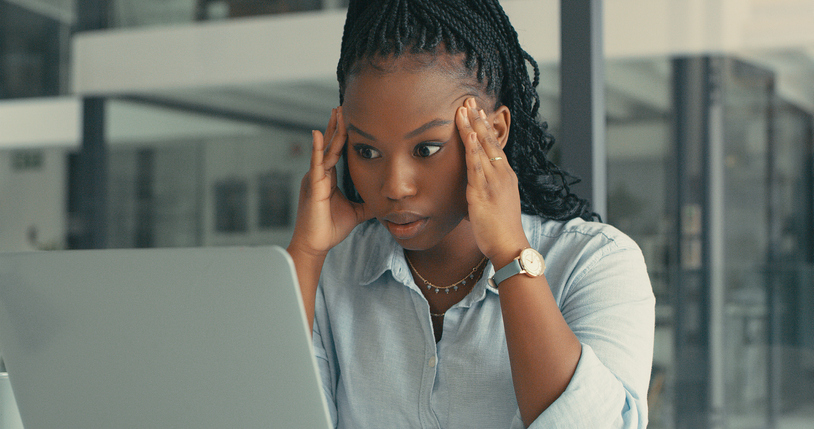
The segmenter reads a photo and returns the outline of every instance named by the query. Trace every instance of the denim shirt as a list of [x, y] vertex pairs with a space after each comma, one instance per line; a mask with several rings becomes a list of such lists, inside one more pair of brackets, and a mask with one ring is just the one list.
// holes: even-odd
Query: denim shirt
[[[490, 428], [523, 428], [513, 385], [498, 293], [485, 282], [495, 272], [490, 263], [472, 291], [445, 314], [442, 338], [436, 345], [428, 303], [413, 280], [401, 247], [375, 219], [357, 227], [348, 238], [330, 252], [324, 265], [317, 293], [313, 338], [324, 390], [335, 428]], [[530, 428], [645, 428], [647, 423], [647, 396], [653, 349], [655, 300], [640, 250], [632, 240], [611, 226], [580, 220], [559, 222], [523, 215], [523, 225], [530, 244], [544, 256], [547, 266], [545, 275], [560, 311], [583, 347], [575, 374], [563, 394], [533, 422]]]

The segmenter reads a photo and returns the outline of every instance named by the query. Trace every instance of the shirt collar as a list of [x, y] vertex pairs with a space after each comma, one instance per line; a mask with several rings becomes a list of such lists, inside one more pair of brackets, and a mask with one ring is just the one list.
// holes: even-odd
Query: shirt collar
[[411, 277], [404, 256], [403, 249], [395, 240], [392, 236], [378, 221], [374, 219], [366, 227], [370, 236], [368, 242], [372, 244], [366, 247], [362, 250], [363, 254], [359, 256], [366, 260], [367, 264], [362, 265], [362, 271], [358, 276], [361, 285], [369, 285], [390, 270], [395, 279], [400, 282], [406, 284], [410, 283]]
[[476, 284], [471, 292], [453, 307], [468, 308], [485, 299], [488, 294], [500, 295], [497, 289], [491, 287], [488, 282], [488, 279], [494, 275], [494, 269], [491, 262], [488, 262], [481, 277]]
[[[404, 255], [403, 249], [386, 229], [377, 220], [371, 220], [365, 232], [370, 234], [370, 246], [366, 246], [361, 257], [369, 263], [362, 265], [363, 270], [359, 275], [360, 285], [369, 285], [389, 271], [396, 281], [410, 287], [416, 287]], [[485, 298], [487, 293], [499, 294], [498, 290], [489, 286], [487, 280], [494, 275], [494, 268], [489, 261], [481, 277], [474, 289], [457, 305], [468, 307]]]

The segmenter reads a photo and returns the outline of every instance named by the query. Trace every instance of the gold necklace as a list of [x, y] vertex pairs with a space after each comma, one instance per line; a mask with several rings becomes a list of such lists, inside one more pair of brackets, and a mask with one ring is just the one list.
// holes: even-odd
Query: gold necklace
[[448, 294], [450, 290], [457, 291], [460, 286], [465, 286], [467, 279], [474, 279], [475, 273], [484, 263], [488, 259], [484, 256], [483, 258], [464, 278], [448, 286], [438, 286], [433, 284], [424, 278], [417, 270], [405, 252], [405, 258], [412, 269], [420, 279], [426, 286], [428, 290], [434, 288], [435, 293], [439, 293], [441, 289]]

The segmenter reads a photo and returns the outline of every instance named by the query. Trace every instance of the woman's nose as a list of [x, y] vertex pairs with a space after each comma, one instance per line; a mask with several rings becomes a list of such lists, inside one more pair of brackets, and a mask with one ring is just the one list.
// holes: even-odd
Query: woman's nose
[[392, 160], [387, 166], [382, 185], [382, 192], [385, 197], [391, 200], [398, 200], [415, 195], [417, 191], [416, 180], [416, 171], [411, 167], [409, 162], [398, 160]]

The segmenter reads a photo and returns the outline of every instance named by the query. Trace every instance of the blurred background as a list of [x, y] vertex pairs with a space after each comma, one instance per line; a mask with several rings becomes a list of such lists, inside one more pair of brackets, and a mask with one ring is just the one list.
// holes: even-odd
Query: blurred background
[[[657, 300], [657, 326], [650, 398], [650, 428], [814, 428], [814, 14], [814, 0], [610, 0], [602, 3], [605, 138], [601, 143], [608, 171], [592, 181], [606, 191], [605, 220], [633, 237], [643, 249]], [[287, 244], [293, 229], [299, 181], [308, 167], [311, 129], [323, 129], [339, 97], [335, 78], [346, 0], [0, 0], [0, 251], [68, 249]], [[560, 2], [555, 0], [502, 0], [525, 48], [541, 65], [541, 112], [557, 137], [563, 100], [560, 95]]]

